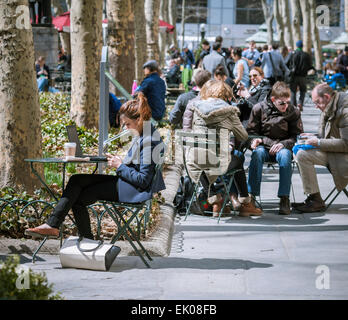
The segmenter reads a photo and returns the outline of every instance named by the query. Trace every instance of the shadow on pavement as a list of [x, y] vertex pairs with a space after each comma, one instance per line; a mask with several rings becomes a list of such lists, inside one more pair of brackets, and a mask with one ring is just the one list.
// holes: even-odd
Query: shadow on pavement
[[[209, 258], [195, 259], [172, 257], [154, 257], [150, 263], [151, 269], [186, 269], [209, 270], [237, 270], [235, 269], [249, 270], [255, 268], [269, 268], [273, 266], [272, 264], [263, 263], [259, 263], [247, 260], [235, 259], [221, 259]], [[120, 272], [136, 268], [139, 269], [147, 269], [143, 263], [139, 259], [139, 257], [119, 257], [114, 263], [109, 272]], [[132, 262], [132, 258], [137, 259]]]

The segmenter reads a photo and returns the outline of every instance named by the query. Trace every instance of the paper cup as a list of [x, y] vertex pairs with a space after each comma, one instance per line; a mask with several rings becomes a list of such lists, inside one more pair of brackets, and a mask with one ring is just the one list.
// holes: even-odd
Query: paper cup
[[76, 143], [75, 143], [69, 142], [71, 143], [65, 143], [64, 145], [65, 155], [66, 159], [68, 157], [75, 157], [76, 149]]

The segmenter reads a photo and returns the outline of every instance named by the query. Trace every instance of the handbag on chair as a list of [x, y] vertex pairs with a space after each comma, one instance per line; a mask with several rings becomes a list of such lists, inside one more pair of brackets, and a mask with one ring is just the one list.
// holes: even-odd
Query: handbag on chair
[[85, 238], [75, 237], [77, 236], [72, 236], [67, 238], [62, 247], [59, 254], [62, 267], [65, 268], [71, 268], [84, 269], [108, 271], [114, 261], [121, 250], [119, 247], [111, 244], [104, 244], [103, 241], [97, 241]]

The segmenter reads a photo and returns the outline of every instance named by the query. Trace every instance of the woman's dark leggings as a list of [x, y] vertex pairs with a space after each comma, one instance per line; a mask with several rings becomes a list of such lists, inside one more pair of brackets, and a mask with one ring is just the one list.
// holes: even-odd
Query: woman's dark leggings
[[99, 200], [112, 201], [117, 201], [117, 183], [118, 177], [110, 175], [88, 174], [79, 174], [71, 176], [62, 196], [48, 220], [46, 224], [58, 229], [63, 222], [70, 209], [72, 209], [77, 228], [80, 236], [93, 239], [87, 206], [92, 204]]
[[[228, 168], [228, 171], [234, 169], [241, 169], [241, 171], [236, 172], [234, 176], [234, 181], [231, 188], [230, 192], [238, 194], [242, 197], [247, 197], [249, 196], [246, 179], [246, 176], [243, 165], [245, 160], [244, 155], [241, 151], [234, 150], [231, 156], [231, 161]], [[203, 188], [207, 191], [209, 187], [209, 183], [207, 178], [204, 172], [201, 176], [200, 181], [202, 184]], [[222, 190], [219, 190], [214, 186], [211, 187], [211, 193], [215, 194]], [[224, 177], [226, 184], [228, 184], [229, 177]]]

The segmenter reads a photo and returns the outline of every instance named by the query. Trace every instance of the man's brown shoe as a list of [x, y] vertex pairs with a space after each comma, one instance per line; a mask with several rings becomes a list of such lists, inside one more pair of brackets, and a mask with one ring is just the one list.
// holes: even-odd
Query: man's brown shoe
[[35, 238], [41, 238], [45, 237], [52, 238], [58, 238], [59, 236], [59, 229], [55, 228], [39, 228], [35, 227], [37, 228], [30, 228], [25, 230], [25, 235], [31, 236]]
[[254, 204], [252, 200], [251, 202], [247, 203], [243, 203], [239, 212], [239, 216], [243, 217], [256, 216], [260, 216], [264, 213], [263, 212], [260, 208], [257, 208]]
[[320, 193], [315, 193], [317, 194], [312, 194], [308, 196], [308, 197], [303, 204], [293, 204], [293, 208], [301, 212], [306, 213], [321, 212], [326, 210], [326, 206], [324, 201], [322, 199]]
[[281, 198], [280, 196], [279, 213], [279, 214], [284, 215], [289, 215], [291, 213], [290, 202], [290, 201], [288, 196], [282, 196]]

